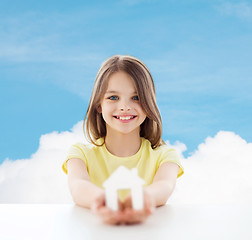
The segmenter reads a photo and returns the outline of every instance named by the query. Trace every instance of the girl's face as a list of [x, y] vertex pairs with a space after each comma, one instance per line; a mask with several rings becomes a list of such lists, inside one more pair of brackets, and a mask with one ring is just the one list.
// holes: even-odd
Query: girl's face
[[102, 114], [103, 118], [106, 123], [107, 133], [115, 131], [119, 133], [126, 134], [132, 133], [134, 132], [139, 134], [140, 130], [140, 126], [143, 122], [145, 120], [146, 116], [139, 102], [134, 83], [130, 76], [126, 73], [121, 71], [115, 73], [111, 75], [108, 81], [108, 86], [103, 98], [101, 100], [101, 107], [100, 111]]

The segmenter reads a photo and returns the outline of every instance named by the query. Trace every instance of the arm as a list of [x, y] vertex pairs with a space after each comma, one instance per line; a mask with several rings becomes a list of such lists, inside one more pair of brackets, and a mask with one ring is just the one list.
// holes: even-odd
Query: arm
[[121, 222], [120, 212], [115, 212], [109, 209], [105, 205], [105, 194], [104, 190], [91, 183], [88, 172], [87, 173], [87, 168], [85, 164], [82, 160], [78, 159], [71, 159], [67, 161], [68, 173], [68, 180], [70, 191], [72, 195], [74, 202], [78, 205], [82, 207], [88, 208], [92, 208], [93, 211], [100, 216], [105, 223], [113, 224], [117, 224]]
[[90, 208], [92, 204], [100, 195], [104, 194], [104, 190], [103, 190], [92, 183], [91, 182], [88, 174], [86, 165], [85, 164], [81, 159], [74, 158], [69, 160], [68, 160], [67, 164], [68, 170], [68, 181], [71, 194], [73, 199], [76, 204], [82, 207]]
[[159, 206], [165, 205], [168, 199], [171, 195], [175, 187], [176, 183], [177, 175], [179, 170], [179, 166], [177, 164], [170, 162], [166, 162], [161, 165], [158, 169], [154, 178], [153, 183], [145, 188], [145, 190], [153, 200], [155, 204], [156, 207]]

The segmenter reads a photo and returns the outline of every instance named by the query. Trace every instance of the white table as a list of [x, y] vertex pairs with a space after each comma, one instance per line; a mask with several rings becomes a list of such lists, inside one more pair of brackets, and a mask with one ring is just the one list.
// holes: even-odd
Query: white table
[[0, 240], [7, 240], [11, 239], [26, 240], [52, 239], [63, 240], [67, 239], [76, 240], [89, 240], [87, 239], [98, 240], [115, 239], [120, 240], [127, 239], [148, 239], [154, 240], [161, 239], [169, 240], [176, 239], [191, 239], [195, 240], [199, 239], [203, 240], [207, 239], [216, 240], [236, 240], [252, 240], [252, 205], [167, 205], [157, 209], [155, 213], [143, 224], [130, 226], [114, 226], [104, 225], [97, 216], [88, 210], [73, 205], [23, 204], [0, 204]]

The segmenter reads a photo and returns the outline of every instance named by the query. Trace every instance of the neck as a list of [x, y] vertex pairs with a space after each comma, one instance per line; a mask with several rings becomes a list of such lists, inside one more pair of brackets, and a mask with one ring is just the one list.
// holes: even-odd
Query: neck
[[111, 134], [108, 130], [105, 139], [105, 144], [108, 151], [112, 154], [119, 157], [128, 157], [133, 155], [137, 153], [141, 146], [141, 138], [139, 134], [139, 132], [135, 132], [127, 134], [115, 133]]

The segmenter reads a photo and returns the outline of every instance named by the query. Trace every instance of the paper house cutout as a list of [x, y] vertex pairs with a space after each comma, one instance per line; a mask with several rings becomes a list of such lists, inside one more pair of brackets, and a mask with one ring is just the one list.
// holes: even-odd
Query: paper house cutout
[[105, 190], [106, 206], [115, 211], [119, 210], [118, 209], [118, 190], [130, 189], [131, 191], [132, 201], [132, 205], [135, 210], [139, 210], [143, 208], [143, 189], [142, 185], [144, 184], [144, 180], [138, 176], [136, 167], [130, 170], [123, 166], [119, 166], [103, 184]]

